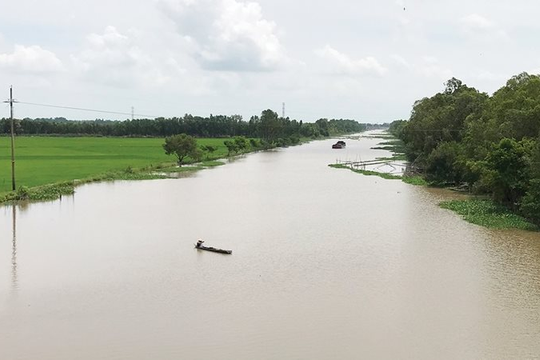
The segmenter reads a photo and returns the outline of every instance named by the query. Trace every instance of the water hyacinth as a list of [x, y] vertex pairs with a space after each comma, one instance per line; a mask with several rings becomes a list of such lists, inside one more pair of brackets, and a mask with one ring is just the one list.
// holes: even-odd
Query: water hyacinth
[[538, 230], [538, 227], [531, 223], [521, 216], [512, 213], [507, 209], [494, 203], [490, 200], [471, 199], [469, 200], [458, 200], [444, 201], [439, 204], [442, 208], [454, 211], [463, 217], [463, 219], [471, 223], [493, 229], [513, 229], [532, 230], [530, 231]]

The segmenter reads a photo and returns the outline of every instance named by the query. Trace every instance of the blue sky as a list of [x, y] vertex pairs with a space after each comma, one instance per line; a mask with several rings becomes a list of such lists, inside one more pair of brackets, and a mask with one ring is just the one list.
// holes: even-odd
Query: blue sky
[[[281, 113], [282, 102], [286, 102], [286, 115], [299, 120], [314, 121], [320, 118], [349, 118], [364, 122], [385, 122], [409, 117], [414, 101], [442, 90], [447, 79], [456, 77], [484, 92], [491, 93], [501, 87], [512, 76], [524, 71], [540, 73], [540, 53], [537, 43], [540, 33], [540, 23], [535, 19], [540, 12], [540, 3], [532, 0], [499, 1], [385, 0], [339, 0], [318, 2], [274, 0], [243, 1], [239, 0], [123, 0], [111, 1], [49, 0], [19, 0], [3, 4], [0, 16], [0, 91], [7, 100], [10, 84], [14, 87], [15, 97], [22, 102], [108, 110], [130, 113], [133, 106], [136, 114], [171, 117], [188, 113], [205, 116], [212, 114], [241, 115], [246, 119], [268, 108]], [[16, 117], [38, 117], [61, 116], [74, 119], [119, 118], [113, 115], [21, 104], [16, 106]], [[4, 105], [2, 116], [9, 116], [9, 109]]]

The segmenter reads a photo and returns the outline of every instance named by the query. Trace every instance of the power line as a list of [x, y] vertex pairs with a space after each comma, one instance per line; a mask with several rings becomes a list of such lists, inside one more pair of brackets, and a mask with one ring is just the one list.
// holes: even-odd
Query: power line
[[73, 107], [69, 106], [65, 106], [46, 104], [33, 103], [29, 102], [24, 102], [20, 101], [19, 104], [20, 104], [45, 107], [65, 109], [81, 111], [95, 112], [100, 113], [111, 114], [122, 115], [143, 117], [152, 118], [156, 118], [160, 116], [158, 116], [143, 114], [136, 114], [133, 112], [130, 113], [126, 112], [121, 112], [104, 110], [85, 108]]

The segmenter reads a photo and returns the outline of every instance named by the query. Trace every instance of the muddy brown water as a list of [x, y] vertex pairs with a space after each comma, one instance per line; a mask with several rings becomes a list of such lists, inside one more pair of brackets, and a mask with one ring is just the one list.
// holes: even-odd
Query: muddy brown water
[[[224, 166], [199, 172], [183, 179], [93, 184], [78, 188], [75, 196], [52, 202], [0, 208], [0, 360], [52, 359], [238, 359], [540, 359], [540, 234], [530, 232], [489, 230], [467, 223], [448, 210], [440, 209], [437, 202], [456, 195], [446, 191], [434, 190], [327, 167], [337, 160], [369, 160], [389, 152], [369, 149], [380, 140], [365, 138], [348, 141], [346, 150], [331, 150], [332, 140], [244, 156]], [[234, 250], [231, 256], [194, 250], [196, 238], [204, 238], [207, 245]]]

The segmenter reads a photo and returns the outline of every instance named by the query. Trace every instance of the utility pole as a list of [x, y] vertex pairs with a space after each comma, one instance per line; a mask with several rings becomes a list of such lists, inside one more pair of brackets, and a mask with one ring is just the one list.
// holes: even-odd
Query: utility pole
[[283, 102], [282, 105], [282, 118], [285, 118], [285, 102]]
[[4, 101], [4, 103], [9, 103], [10, 107], [11, 132], [11, 154], [12, 186], [12, 190], [14, 191], [16, 190], [15, 173], [15, 162], [14, 141], [14, 127], [13, 108], [13, 104], [18, 101], [13, 100], [13, 95], [12, 86], [10, 86], [10, 97], [8, 101]]
[[132, 105], [131, 110], [131, 119], [133, 122], [134, 118], [134, 108]]

